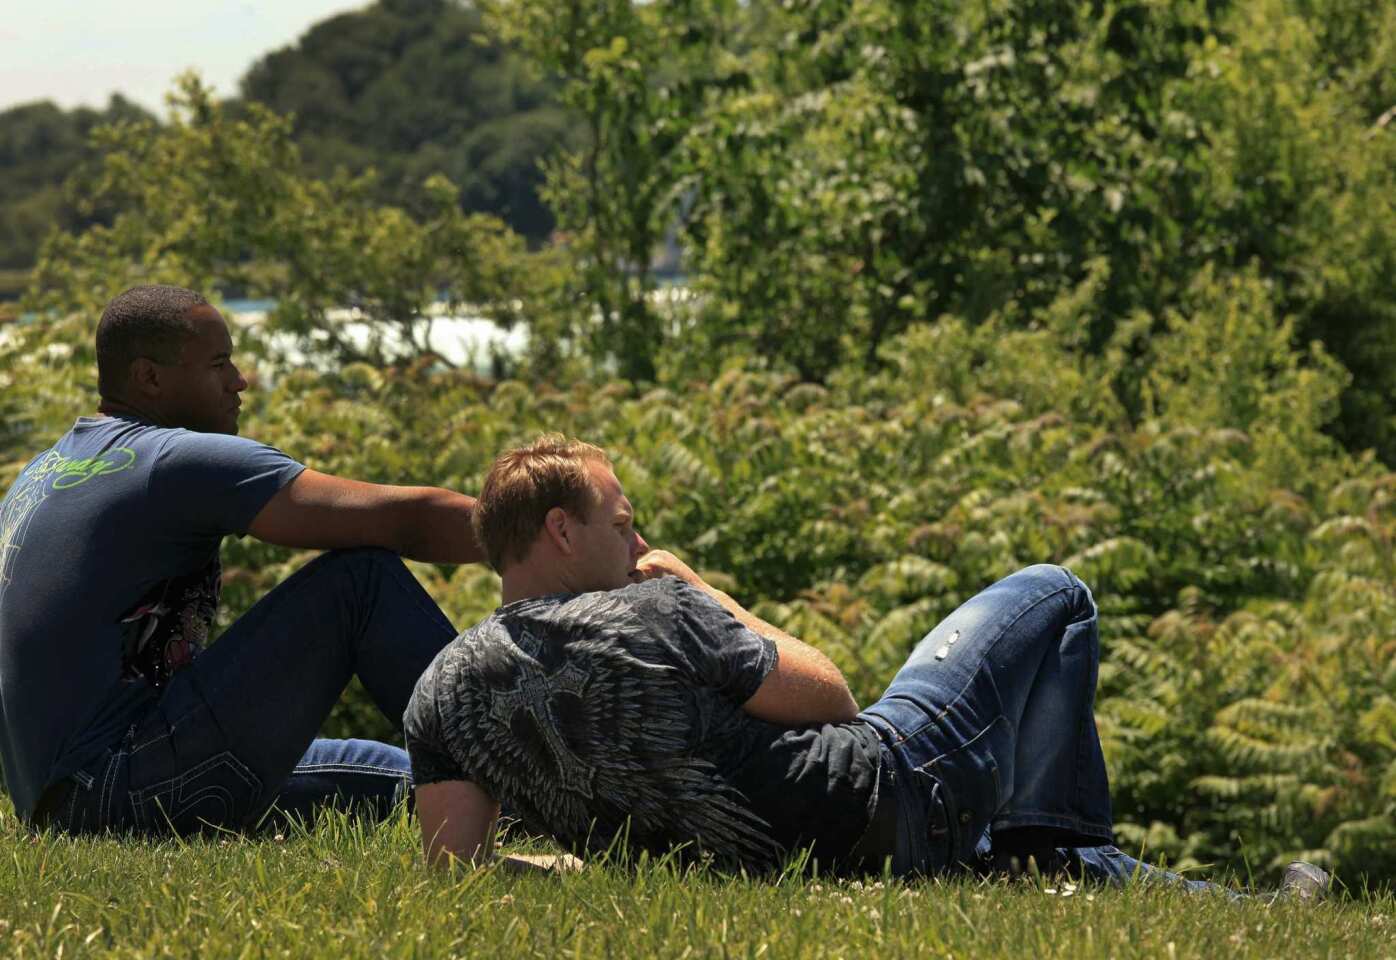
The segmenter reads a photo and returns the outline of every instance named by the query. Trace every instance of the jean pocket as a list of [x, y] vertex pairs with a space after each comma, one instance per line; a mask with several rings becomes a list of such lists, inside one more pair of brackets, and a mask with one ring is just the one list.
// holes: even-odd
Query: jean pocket
[[935, 778], [942, 786], [949, 830], [955, 839], [951, 846], [957, 857], [967, 857], [971, 846], [1004, 802], [1001, 774], [995, 752], [1003, 746], [998, 742], [1008, 733], [1006, 718], [999, 717], [978, 734], [958, 748], [935, 758], [917, 770]]
[[251, 818], [262, 792], [262, 780], [227, 750], [200, 763], [177, 776], [129, 793], [137, 828], [148, 833], [171, 832], [182, 835], [212, 829], [239, 829]]

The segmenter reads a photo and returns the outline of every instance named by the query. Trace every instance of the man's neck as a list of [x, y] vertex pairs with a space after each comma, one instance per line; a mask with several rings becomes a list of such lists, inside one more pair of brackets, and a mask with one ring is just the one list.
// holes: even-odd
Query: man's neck
[[134, 416], [160, 426], [169, 426], [161, 422], [160, 418], [150, 411], [124, 400], [116, 398], [102, 397], [99, 401], [97, 409], [98, 413], [104, 416]]
[[567, 586], [556, 577], [546, 575], [542, 572], [524, 565], [516, 564], [508, 569], [502, 576], [502, 604], [508, 604], [522, 600], [564, 592], [568, 590]]

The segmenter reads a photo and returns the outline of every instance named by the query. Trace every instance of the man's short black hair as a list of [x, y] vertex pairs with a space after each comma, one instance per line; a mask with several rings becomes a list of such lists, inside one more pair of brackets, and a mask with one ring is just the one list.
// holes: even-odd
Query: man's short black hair
[[131, 362], [142, 357], [168, 364], [178, 362], [183, 343], [197, 331], [188, 315], [195, 307], [209, 303], [202, 295], [187, 289], [170, 285], [151, 284], [132, 287], [111, 300], [104, 310], [96, 330], [96, 350], [99, 380], [99, 393], [104, 397], [116, 397], [125, 387]]

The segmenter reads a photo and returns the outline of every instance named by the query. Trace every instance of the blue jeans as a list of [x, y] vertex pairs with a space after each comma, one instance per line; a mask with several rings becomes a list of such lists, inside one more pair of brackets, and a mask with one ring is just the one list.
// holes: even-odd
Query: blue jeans
[[897, 876], [943, 872], [985, 864], [998, 852], [1054, 856], [1058, 866], [1086, 878], [1120, 885], [1137, 876], [1201, 889], [1212, 887], [1144, 864], [1110, 845], [1113, 835], [1108, 779], [1093, 713], [1099, 658], [1097, 611], [1088, 587], [1064, 568], [1039, 564], [1000, 580], [962, 605], [919, 643], [881, 698], [860, 715], [879, 732], [896, 797], [897, 827], [891, 870]]
[[352, 676], [357, 675], [382, 714], [398, 725], [420, 672], [455, 635], [453, 627], [395, 554], [377, 549], [332, 551], [315, 559], [264, 597], [191, 665], [178, 672], [117, 744], [62, 785], [43, 822], [70, 832], [192, 833], [207, 829], [245, 830], [263, 823], [271, 809], [309, 819], [325, 804], [356, 805], [381, 816], [409, 791], [410, 772], [405, 750], [373, 741], [315, 739], [315, 735]]

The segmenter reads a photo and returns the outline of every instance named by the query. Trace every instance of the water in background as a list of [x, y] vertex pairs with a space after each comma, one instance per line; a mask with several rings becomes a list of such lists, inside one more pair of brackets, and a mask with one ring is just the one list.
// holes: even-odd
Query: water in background
[[[427, 340], [431, 349], [452, 365], [473, 369], [483, 374], [490, 371], [492, 356], [519, 357], [527, 346], [527, 333], [521, 324], [507, 331], [491, 320], [483, 317], [446, 314], [443, 304], [441, 311], [429, 310], [431, 324]], [[277, 301], [270, 299], [228, 299], [222, 303], [230, 322], [255, 326], [263, 323]], [[337, 326], [340, 333], [356, 346], [365, 346], [370, 340], [371, 326], [359, 319], [359, 311], [346, 308], [328, 312], [328, 319]], [[305, 360], [291, 335], [275, 334], [269, 338], [274, 347], [292, 363]], [[396, 345], [390, 336], [387, 340], [390, 349]]]

